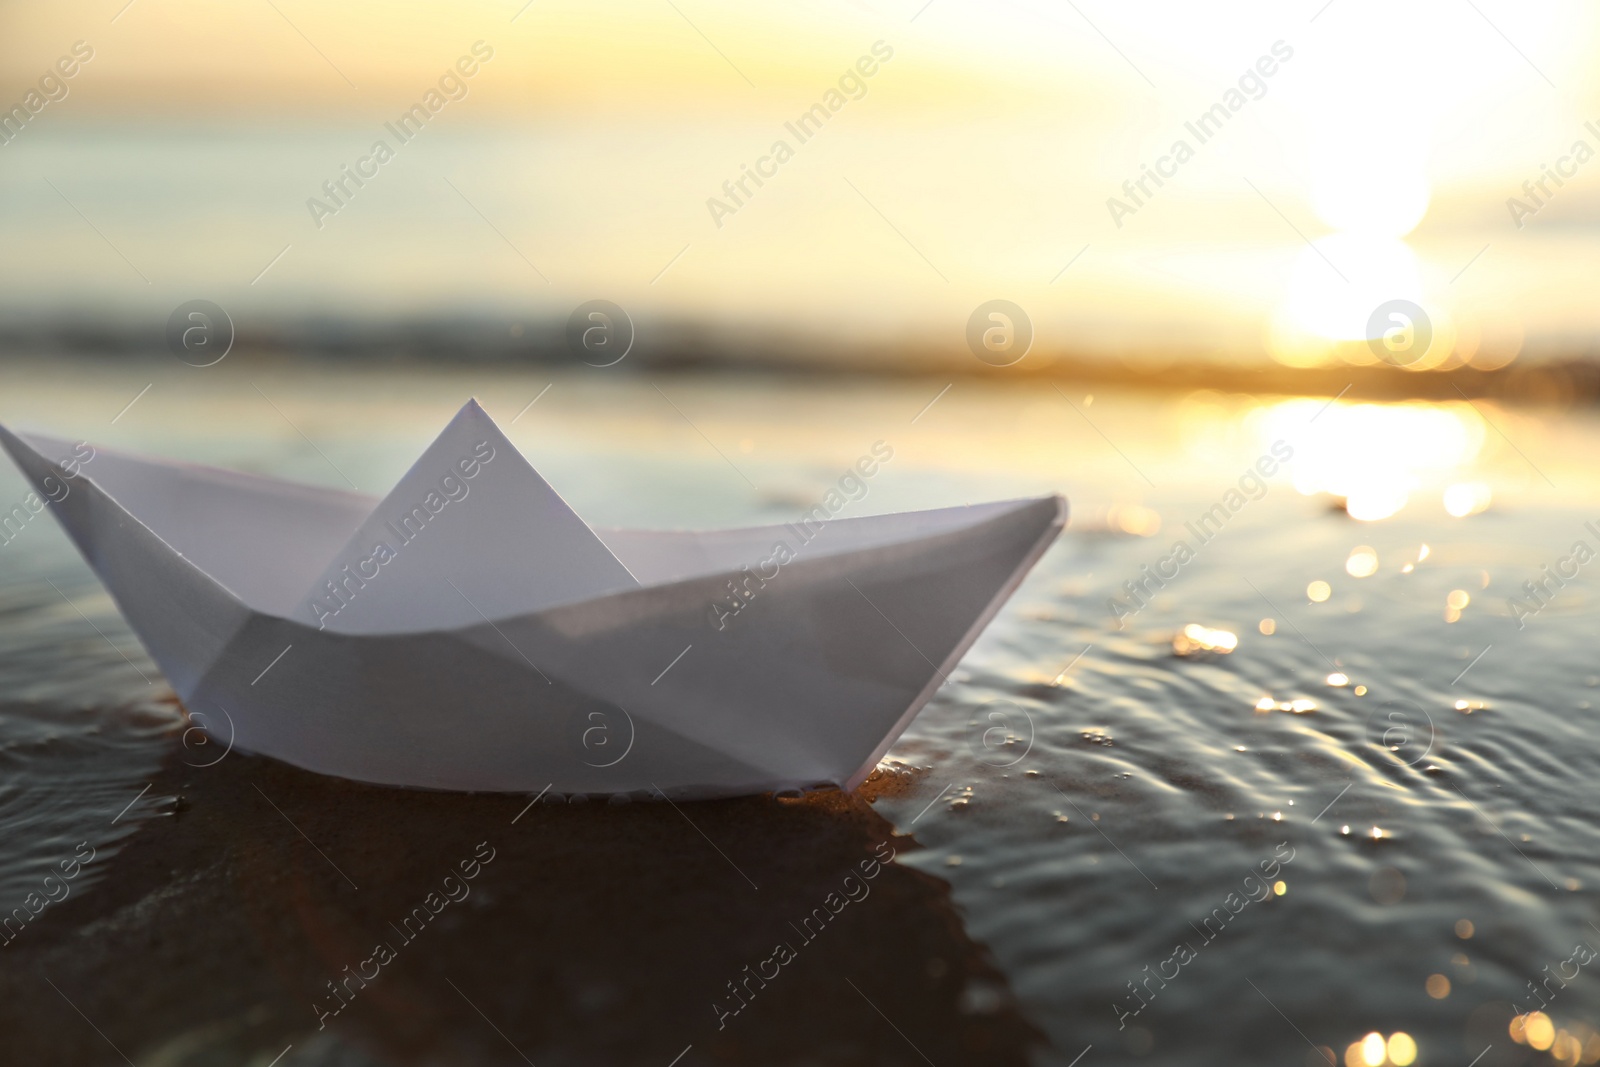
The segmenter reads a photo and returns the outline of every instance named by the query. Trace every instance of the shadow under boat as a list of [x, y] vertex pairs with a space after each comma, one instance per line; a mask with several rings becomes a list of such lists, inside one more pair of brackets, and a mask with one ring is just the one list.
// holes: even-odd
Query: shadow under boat
[[390, 789], [316, 775], [274, 760], [235, 753], [203, 770], [171, 760], [147, 796], [167, 807], [99, 865], [99, 881], [44, 911], [6, 951], [0, 981], [0, 1030], [16, 1061], [40, 1065], [131, 1062], [141, 1067], [239, 1063], [296, 1067], [312, 1064], [741, 1064], [1023, 1064], [1044, 1037], [1019, 1011], [986, 950], [967, 936], [946, 882], [886, 859], [918, 847], [871, 809], [871, 790], [693, 803], [529, 803], [531, 797]]

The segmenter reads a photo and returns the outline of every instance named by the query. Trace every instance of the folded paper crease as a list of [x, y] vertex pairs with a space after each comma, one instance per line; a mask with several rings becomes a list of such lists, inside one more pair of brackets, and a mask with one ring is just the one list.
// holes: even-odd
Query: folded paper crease
[[[383, 784], [465, 790], [709, 797], [860, 783], [935, 690], [1064, 526], [1066, 502], [1057, 496], [936, 510], [718, 531], [621, 530], [589, 527], [516, 450], [476, 402], [469, 402], [384, 498], [102, 449], [51, 497], [55, 513], [187, 708], [217, 741], [323, 773]], [[0, 441], [35, 487], [66, 477], [56, 462], [73, 450], [70, 441], [0, 428]]]

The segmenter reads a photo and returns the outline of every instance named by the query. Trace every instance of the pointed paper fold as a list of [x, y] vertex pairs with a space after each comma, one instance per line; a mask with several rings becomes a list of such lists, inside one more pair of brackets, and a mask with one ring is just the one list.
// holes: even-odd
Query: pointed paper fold
[[466, 625], [487, 618], [510, 617], [637, 587], [638, 583], [605, 545], [518, 452], [474, 400], [457, 415], [307, 587], [297, 619], [338, 633], [369, 634]]
[[[219, 741], [321, 772], [386, 784], [458, 789], [702, 797], [859, 783], [943, 680], [1065, 524], [1065, 502], [1058, 497], [736, 530], [688, 532], [590, 529], [472, 403], [465, 407], [384, 500], [211, 468], [97, 450], [53, 509], [182, 699]], [[69, 443], [0, 429], [0, 440], [36, 487], [52, 476]]]

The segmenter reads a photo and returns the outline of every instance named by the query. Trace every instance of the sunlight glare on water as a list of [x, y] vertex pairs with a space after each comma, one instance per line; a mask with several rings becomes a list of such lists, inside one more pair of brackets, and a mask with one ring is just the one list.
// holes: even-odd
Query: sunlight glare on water
[[[877, 798], [875, 812], [913, 839], [896, 859], [950, 886], [965, 932], [993, 956], [1027, 1018], [1051, 1040], [1035, 1061], [1065, 1067], [1079, 1052], [1185, 1066], [1201, 1046], [1220, 1060], [1300, 1062], [1312, 1052], [1284, 1017], [1343, 1063], [1454, 1063], [1511, 1067], [1516, 1052], [1575, 1063], [1600, 1025], [1592, 967], [1544, 1011], [1509, 1029], [1531, 981], [1588, 937], [1600, 875], [1592, 636], [1600, 605], [1573, 585], [1519, 630], [1506, 601], [1584, 532], [1600, 483], [1569, 465], [1600, 445], [1600, 422], [1583, 411], [1545, 417], [1567, 450], [1560, 454], [1509, 410], [1492, 417], [1518, 434], [1518, 450], [1494, 447], [1486, 419], [1467, 403], [1381, 403], [1200, 394], [1165, 398], [1095, 389], [1094, 424], [1031, 390], [958, 384], [913, 425], [942, 382], [793, 388], [777, 403], [760, 385], [682, 375], [657, 382], [712, 440], [737, 450], [751, 489], [645, 380], [597, 386], [563, 375], [512, 436], [586, 519], [608, 525], [730, 525], [791, 519], [878, 435], [896, 449], [861, 503], [862, 514], [1060, 491], [1072, 500], [1071, 524], [881, 764], [898, 788]], [[1, 741], [53, 788], [51, 829], [17, 845], [0, 883], [22, 890], [63, 844], [94, 833], [109, 863], [127, 822], [108, 822], [140, 789], [155, 750], [184, 758], [171, 724], [122, 711], [165, 686], [60, 531], [42, 524], [11, 548], [12, 641], [0, 672], [31, 707], [0, 719]], [[110, 444], [334, 484], [329, 459], [364, 487], [390, 485], [469, 391], [496, 414], [515, 414], [549, 377], [438, 374], [413, 386], [395, 382], [381, 406], [352, 403], [359, 390], [270, 381], [274, 401], [318, 439], [313, 450], [271, 409], [208, 423], [205, 405], [155, 393], [109, 431], [82, 424]], [[1280, 438], [1295, 454], [1203, 540], [1192, 530]], [[113, 413], [144, 383], [113, 381], [78, 402]], [[1181, 538], [1193, 557], [1158, 584], [1146, 577]], [[1143, 606], [1117, 620], [1109, 606], [1144, 580]], [[85, 625], [34, 573], [49, 575], [102, 632]], [[1542, 496], [1530, 462], [1569, 488]], [[169, 812], [175, 798], [145, 797], [133, 814]], [[731, 833], [717, 844], [735, 858], [756, 844]], [[977, 989], [964, 1000], [979, 1012], [994, 996]], [[300, 1063], [344, 1062], [311, 1050]]]
[[1275, 405], [1263, 414], [1261, 439], [1264, 444], [1283, 437], [1293, 442], [1295, 450], [1294, 488], [1303, 495], [1328, 494], [1341, 500], [1350, 517], [1365, 521], [1377, 521], [1398, 514], [1415, 492], [1436, 490], [1455, 473], [1472, 465], [1482, 450], [1486, 432], [1485, 422], [1470, 403], [1331, 404], [1312, 400], [1288, 400]]

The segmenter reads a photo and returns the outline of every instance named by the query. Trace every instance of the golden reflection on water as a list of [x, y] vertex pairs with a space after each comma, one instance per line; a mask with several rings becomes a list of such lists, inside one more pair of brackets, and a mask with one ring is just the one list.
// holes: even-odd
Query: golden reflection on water
[[1173, 649], [1175, 654], [1182, 657], [1210, 654], [1225, 655], [1234, 651], [1238, 644], [1238, 636], [1229, 630], [1211, 628], [1195, 623], [1186, 625], [1173, 639]]
[[1480, 513], [1488, 508], [1492, 500], [1492, 493], [1489, 486], [1482, 482], [1465, 482], [1451, 485], [1444, 490], [1443, 500], [1445, 511], [1453, 517], [1461, 518]]
[[1360, 578], [1369, 577], [1376, 573], [1380, 564], [1375, 549], [1364, 545], [1353, 548], [1345, 564], [1346, 573], [1353, 577]]
[[[1345, 512], [1358, 520], [1377, 521], [1399, 513], [1414, 493], [1460, 484], [1459, 474], [1477, 461], [1483, 449], [1487, 429], [1483, 418], [1470, 403], [1452, 403], [1342, 404], [1301, 397], [1267, 407], [1259, 422], [1263, 449], [1281, 438], [1294, 446], [1292, 465], [1294, 486], [1302, 495], [1326, 494], [1342, 502]], [[1481, 508], [1478, 489], [1456, 490], [1446, 509], [1464, 516], [1487, 506], [1489, 489], [1481, 486]]]
[[1600, 1062], [1600, 1031], [1581, 1023], [1574, 1024], [1569, 1028], [1557, 1026], [1554, 1020], [1543, 1011], [1533, 1011], [1513, 1017], [1508, 1027], [1510, 1037], [1517, 1043], [1549, 1054], [1555, 1062], [1569, 1067]]
[[1303, 698], [1285, 701], [1277, 701], [1269, 696], [1260, 698], [1254, 707], [1257, 712], [1266, 713], [1276, 711], [1299, 715], [1308, 714], [1317, 710], [1317, 705], [1315, 701]]
[[1383, 1034], [1375, 1031], [1367, 1034], [1361, 1040], [1351, 1043], [1345, 1050], [1343, 1062], [1348, 1067], [1409, 1067], [1417, 1057], [1418, 1047], [1414, 1039], [1403, 1031], [1393, 1033], [1386, 1038]]

